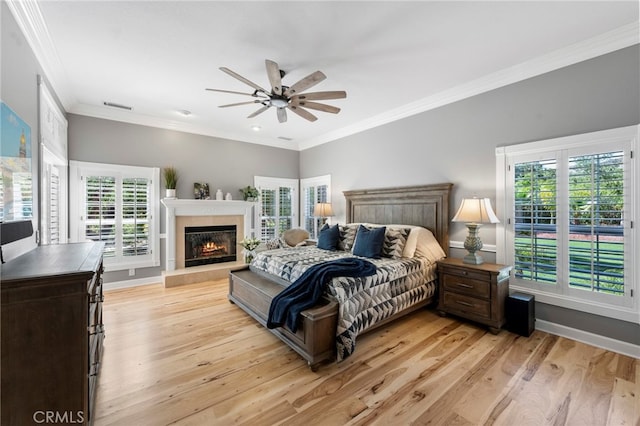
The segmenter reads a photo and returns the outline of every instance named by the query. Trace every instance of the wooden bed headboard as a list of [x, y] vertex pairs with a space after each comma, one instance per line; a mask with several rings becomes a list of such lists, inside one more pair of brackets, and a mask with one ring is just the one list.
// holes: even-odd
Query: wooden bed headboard
[[446, 254], [449, 255], [449, 236], [448, 231], [449, 217], [449, 200], [452, 183], [437, 184], [416, 186], [343, 191], [346, 201], [346, 217], [347, 223], [359, 223], [364, 222], [380, 224], [400, 224], [421, 226], [431, 230]]

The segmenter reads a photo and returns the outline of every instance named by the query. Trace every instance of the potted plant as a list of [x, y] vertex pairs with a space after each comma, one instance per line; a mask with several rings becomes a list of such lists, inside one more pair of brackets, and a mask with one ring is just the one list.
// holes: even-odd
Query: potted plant
[[257, 201], [260, 193], [258, 189], [252, 186], [247, 186], [245, 187], [240, 189], [241, 194], [242, 192], [243, 198], [246, 201], [254, 202]]
[[255, 249], [260, 245], [261, 241], [257, 238], [249, 237], [245, 237], [239, 244], [244, 248], [243, 252], [244, 252], [245, 263], [251, 263], [251, 262], [255, 256]]
[[163, 173], [166, 191], [166, 198], [176, 198], [176, 188], [178, 177], [177, 169], [171, 166], [163, 168]]

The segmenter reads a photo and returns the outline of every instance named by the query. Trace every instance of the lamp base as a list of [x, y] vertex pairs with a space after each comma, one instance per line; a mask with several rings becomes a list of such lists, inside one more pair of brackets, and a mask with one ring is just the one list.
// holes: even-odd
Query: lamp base
[[479, 255], [475, 253], [484, 247], [482, 242], [478, 235], [480, 224], [472, 223], [466, 223], [469, 233], [464, 242], [464, 248], [467, 249], [468, 253], [463, 259], [463, 263], [470, 264], [478, 265], [483, 263], [483, 258]]
[[474, 253], [468, 253], [463, 259], [463, 263], [467, 264], [471, 264], [478, 265], [484, 263], [484, 261], [482, 257], [481, 256]]

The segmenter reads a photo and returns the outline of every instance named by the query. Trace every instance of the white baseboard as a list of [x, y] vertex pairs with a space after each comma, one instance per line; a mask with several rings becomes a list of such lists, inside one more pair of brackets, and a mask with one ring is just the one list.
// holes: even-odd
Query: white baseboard
[[126, 288], [134, 287], [153, 284], [158, 284], [163, 283], [162, 276], [156, 276], [154, 277], [140, 278], [138, 279], [119, 281], [107, 283], [104, 283], [104, 291]]
[[535, 319], [536, 329], [542, 331], [559, 336], [569, 338], [584, 343], [618, 353], [640, 359], [640, 346], [603, 336], [566, 326], [539, 319]]

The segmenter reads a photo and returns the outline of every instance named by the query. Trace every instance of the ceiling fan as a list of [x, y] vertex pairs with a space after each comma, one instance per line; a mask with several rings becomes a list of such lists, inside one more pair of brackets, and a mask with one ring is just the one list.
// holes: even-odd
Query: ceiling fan
[[218, 89], [205, 89], [211, 91], [244, 95], [255, 97], [255, 100], [218, 106], [222, 108], [251, 104], [262, 104], [260, 108], [246, 118], [252, 118], [272, 107], [276, 108], [277, 116], [280, 123], [287, 122], [287, 109], [312, 122], [318, 118], [306, 109], [311, 109], [335, 114], [339, 112], [340, 108], [313, 101], [320, 100], [339, 99], [346, 98], [346, 91], [334, 91], [314, 92], [303, 94], [302, 92], [323, 81], [327, 77], [320, 71], [316, 71], [290, 86], [282, 85], [282, 79], [285, 75], [276, 62], [267, 59], [265, 61], [267, 74], [271, 87], [270, 92], [260, 86], [225, 67], [219, 69], [255, 89], [253, 93], [249, 93]]

